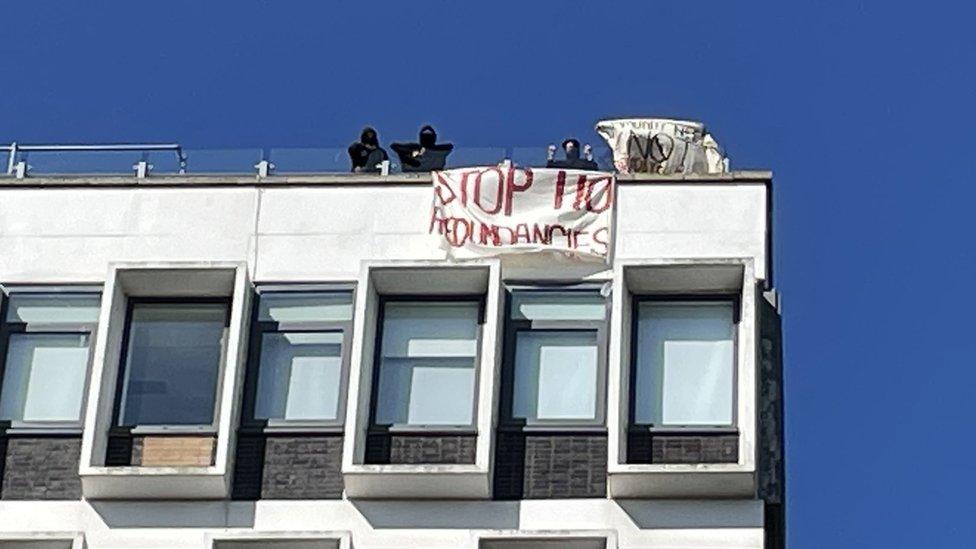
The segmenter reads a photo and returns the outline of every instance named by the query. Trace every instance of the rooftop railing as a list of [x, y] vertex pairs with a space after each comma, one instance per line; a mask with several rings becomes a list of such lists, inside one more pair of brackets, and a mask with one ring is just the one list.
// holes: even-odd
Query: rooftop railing
[[[0, 177], [108, 175], [133, 175], [140, 177], [192, 174], [254, 175], [328, 173], [350, 173], [350, 162], [346, 147], [265, 148], [237, 149], [186, 149], [178, 144], [45, 145], [14, 144], [0, 146], [0, 158], [7, 161], [0, 169]], [[536, 146], [514, 147], [456, 147], [448, 157], [446, 168], [497, 165], [508, 161], [517, 166], [534, 167], [546, 166], [549, 144]], [[592, 143], [593, 159], [601, 169], [612, 170], [612, 154], [604, 143]], [[401, 173], [402, 169], [395, 154], [387, 148], [390, 158], [388, 173]], [[563, 154], [561, 150], [555, 152], [558, 160]]]

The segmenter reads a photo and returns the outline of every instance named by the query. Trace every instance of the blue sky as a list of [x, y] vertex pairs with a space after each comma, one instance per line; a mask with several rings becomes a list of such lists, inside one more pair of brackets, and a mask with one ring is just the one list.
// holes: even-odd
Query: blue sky
[[574, 134], [595, 142], [592, 126], [598, 118], [622, 115], [668, 115], [704, 120], [727, 149], [736, 168], [773, 168], [776, 192], [776, 284], [784, 295], [787, 348], [789, 511], [791, 548], [971, 547], [976, 530], [973, 518], [976, 345], [972, 284], [976, 277], [973, 232], [976, 33], [971, 30], [976, 10], [960, 2], [756, 2], [355, 2], [6, 2], [0, 14], [0, 142], [179, 141], [190, 147], [344, 146], [368, 123], [376, 125], [384, 142], [412, 136], [427, 121], [458, 145], [540, 145]]

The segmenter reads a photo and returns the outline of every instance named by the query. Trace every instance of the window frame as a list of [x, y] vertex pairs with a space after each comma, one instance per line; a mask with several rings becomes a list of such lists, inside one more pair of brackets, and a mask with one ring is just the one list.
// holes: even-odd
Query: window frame
[[[217, 296], [213, 297], [199, 296], [127, 296], [125, 317], [119, 355], [119, 360], [109, 436], [118, 436], [164, 434], [206, 434], [217, 436], [218, 428], [224, 371], [226, 367], [228, 341], [232, 311], [232, 296]], [[120, 426], [123, 395], [128, 374], [127, 366], [133, 314], [135, 306], [143, 304], [170, 304], [175, 305], [220, 304], [224, 305], [224, 332], [221, 353], [217, 371], [217, 380], [214, 396], [214, 405], [212, 419], [209, 424], [169, 424]]]
[[[244, 385], [240, 431], [244, 432], [261, 433], [341, 433], [344, 429], [348, 395], [356, 295], [355, 284], [311, 285], [264, 285], [256, 287], [252, 306]], [[307, 333], [342, 332], [342, 344], [337, 418], [333, 420], [299, 420], [259, 419], [255, 418], [261, 362], [261, 353], [264, 335], [272, 333]], [[348, 321], [281, 322], [260, 320], [261, 300], [264, 294], [330, 294], [349, 293], [352, 312]]]
[[[583, 430], [606, 432], [607, 412], [607, 397], [609, 334], [612, 301], [607, 295], [603, 295], [605, 284], [577, 284], [561, 286], [505, 285], [503, 352], [499, 406], [499, 428], [503, 430], [542, 431], [570, 430], [576, 432]], [[567, 419], [530, 420], [514, 417], [514, 398], [518, 334], [522, 332], [595, 332], [597, 336], [597, 385], [596, 403], [597, 417], [589, 420]], [[556, 294], [574, 293], [599, 295], [604, 301], [605, 315], [603, 320], [533, 320], [513, 318], [512, 308], [515, 292], [539, 294], [549, 293]]]
[[6, 320], [11, 300], [17, 297], [28, 296], [69, 297], [79, 296], [96, 297], [99, 301], [99, 312], [101, 308], [101, 290], [95, 287], [84, 286], [72, 287], [59, 286], [48, 288], [43, 287], [7, 288], [0, 287], [0, 386], [4, 380], [10, 339], [13, 334], [76, 335], [88, 335], [88, 349], [79, 415], [78, 420], [53, 421], [0, 420], [0, 433], [16, 434], [21, 433], [55, 433], [78, 434], [83, 429], [93, 362], [94, 341], [98, 327], [98, 322], [68, 322], [64, 323], [50, 322], [12, 322]]
[[[480, 377], [482, 369], [482, 345], [486, 320], [486, 294], [452, 294], [438, 295], [416, 294], [380, 294], [377, 301], [377, 313], [374, 343], [369, 402], [369, 414], [367, 426], [367, 435], [405, 434], [423, 434], [427, 435], [442, 434], [454, 435], [477, 434], [478, 430]], [[444, 425], [376, 424], [382, 356], [382, 344], [385, 321], [386, 304], [399, 302], [430, 303], [476, 303], [478, 308], [477, 317], [478, 326], [475, 347], [472, 400], [472, 419], [468, 425]]]
[[[739, 393], [738, 389], [739, 371], [739, 335], [741, 319], [741, 297], [740, 293], [717, 292], [715, 293], [668, 294], [635, 294], [631, 296], [630, 356], [628, 397], [628, 431], [636, 431], [663, 434], [671, 433], [682, 434], [733, 434], [738, 433], [738, 411]], [[635, 422], [636, 409], [638, 358], [639, 312], [640, 303], [725, 303], [732, 305], [732, 377], [731, 422], [726, 425], [698, 425], [690, 424], [658, 425]]]

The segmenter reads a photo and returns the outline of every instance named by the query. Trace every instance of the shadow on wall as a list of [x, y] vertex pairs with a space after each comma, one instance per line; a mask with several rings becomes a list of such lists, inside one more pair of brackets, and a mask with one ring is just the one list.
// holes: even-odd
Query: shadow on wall
[[352, 500], [352, 504], [370, 524], [374, 529], [395, 528], [479, 529], [519, 529], [520, 502], [450, 501], [358, 501]]
[[159, 502], [118, 501], [89, 501], [90, 505], [110, 528], [164, 528], [169, 527], [196, 528], [253, 528], [255, 521], [255, 504], [251, 502], [188, 502], [163, 501]]
[[754, 501], [660, 501], [616, 500], [617, 505], [625, 512], [639, 529], [666, 529], [735, 528], [763, 528], [763, 505]]

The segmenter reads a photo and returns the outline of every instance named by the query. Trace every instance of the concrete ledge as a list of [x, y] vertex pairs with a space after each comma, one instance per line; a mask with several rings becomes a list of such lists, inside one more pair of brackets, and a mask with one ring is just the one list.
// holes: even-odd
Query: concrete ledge
[[84, 549], [86, 546], [83, 533], [79, 532], [26, 532], [24, 533], [0, 533], [0, 549]]
[[222, 468], [212, 467], [86, 467], [82, 478], [82, 491], [87, 499], [173, 499], [180, 500], [203, 499], [221, 499], [227, 497], [229, 480]]
[[[238, 174], [213, 174], [159, 175], [141, 179], [128, 175], [96, 174], [30, 176], [22, 179], [0, 176], [0, 188], [71, 187], [92, 187], [229, 186], [264, 186], [268, 187], [338, 185], [342, 186], [431, 185], [430, 173], [393, 174], [386, 177], [372, 174], [328, 173], [297, 173], [276, 175], [260, 178], [256, 175]], [[748, 183], [767, 183], [772, 180], [773, 172], [761, 170], [743, 170], [720, 174], [683, 174], [665, 175], [643, 174], [616, 174], [618, 184], [715, 183], [727, 184]]]
[[263, 532], [212, 534], [205, 535], [204, 542], [204, 549], [258, 549], [270, 546], [275, 548], [306, 549], [351, 549], [352, 545], [350, 531], [283, 531], [274, 533]]

